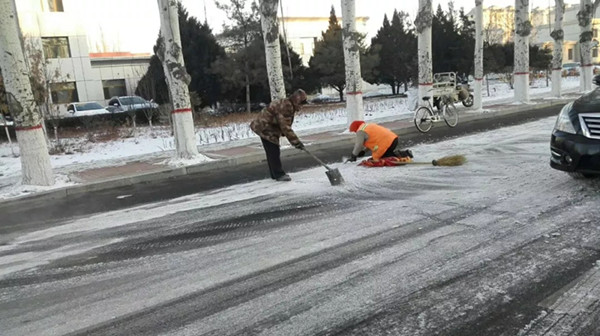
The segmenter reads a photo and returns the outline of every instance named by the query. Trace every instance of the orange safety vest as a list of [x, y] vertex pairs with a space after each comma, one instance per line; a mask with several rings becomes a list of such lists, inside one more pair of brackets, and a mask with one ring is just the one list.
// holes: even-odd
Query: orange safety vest
[[391, 145], [393, 141], [397, 138], [397, 135], [390, 130], [382, 126], [372, 123], [361, 125], [360, 130], [364, 131], [367, 134], [368, 138], [364, 143], [364, 146], [371, 150], [373, 159], [378, 161]]

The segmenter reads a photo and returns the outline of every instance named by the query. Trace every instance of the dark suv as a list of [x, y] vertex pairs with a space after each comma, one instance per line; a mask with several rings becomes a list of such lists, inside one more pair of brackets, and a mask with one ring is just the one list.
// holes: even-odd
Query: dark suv
[[[577, 177], [595, 177], [600, 176], [600, 87], [585, 94], [573, 102], [569, 103], [563, 107], [557, 119], [551, 138], [551, 167], [559, 170], [568, 172]], [[600, 74], [593, 79], [595, 85], [600, 85]]]

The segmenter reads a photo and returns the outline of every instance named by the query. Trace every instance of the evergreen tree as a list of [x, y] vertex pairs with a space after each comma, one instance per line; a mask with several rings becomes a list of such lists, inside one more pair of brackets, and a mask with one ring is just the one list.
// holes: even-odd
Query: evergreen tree
[[319, 76], [321, 85], [330, 86], [339, 92], [340, 101], [343, 101], [343, 92], [346, 84], [345, 77], [345, 71], [342, 32], [342, 28], [337, 19], [333, 5], [331, 8], [328, 29], [322, 33], [322, 38], [315, 43], [314, 53], [309, 62], [310, 68]]
[[552, 50], [545, 48], [541, 48], [536, 45], [530, 45], [529, 51], [530, 65], [531, 68], [538, 71], [544, 71], [550, 69], [550, 64], [552, 60]]
[[[190, 17], [186, 9], [179, 2], [178, 7], [179, 23], [183, 55], [186, 69], [191, 78], [189, 86], [190, 92], [196, 92], [200, 97], [203, 106], [211, 105], [220, 99], [220, 80], [210, 69], [211, 65], [216, 59], [224, 54], [224, 50], [217, 42], [208, 25], [200, 23], [195, 17]], [[158, 45], [154, 46], [155, 55], [151, 57], [149, 69], [139, 82], [136, 94], [140, 95], [147, 99], [154, 99], [158, 104], [170, 101], [162, 64], [156, 55]], [[150, 87], [155, 88], [150, 95], [149, 90], [141, 89]]]
[[[343, 101], [343, 93], [346, 85], [345, 72], [345, 61], [344, 57], [342, 28], [337, 19], [334, 9], [332, 5], [330, 13], [328, 29], [322, 33], [321, 39], [316, 42], [314, 49], [314, 53], [309, 62], [310, 70], [306, 71], [309, 75], [308, 82], [315, 76], [319, 78], [320, 85], [325, 86], [331, 86], [339, 93], [340, 101]], [[368, 53], [364, 41], [365, 35], [359, 35], [359, 46], [361, 54], [361, 76], [371, 79], [379, 62], [379, 54], [375, 52]]]
[[[514, 43], [507, 43], [505, 44], [484, 44], [484, 73], [488, 74], [489, 73], [504, 74], [512, 89], [512, 76], [514, 64]], [[529, 52], [530, 56], [529, 61], [530, 68], [536, 70], [547, 70], [552, 59], [552, 50], [530, 45], [529, 48]]]
[[374, 76], [374, 81], [370, 81], [371, 83], [386, 84], [391, 86], [393, 95], [399, 93], [400, 86], [404, 83], [405, 89], [409, 81], [417, 75], [417, 61], [414, 56], [417, 51], [417, 40], [408, 20], [408, 14], [404, 12], [398, 12], [395, 10], [393, 14], [391, 25], [385, 14], [383, 23], [376, 36], [372, 39], [371, 44], [370, 52], [376, 48], [379, 55], [379, 64], [375, 67]]
[[459, 14], [458, 19], [452, 3], [450, 1], [448, 10], [444, 12], [439, 4], [433, 17], [432, 26], [432, 40], [433, 68], [434, 72], [455, 72], [459, 74], [469, 74], [473, 71], [474, 53], [474, 31], [473, 22], [470, 21], [462, 9]]
[[[246, 109], [249, 113], [251, 109], [251, 85], [255, 81], [250, 66], [252, 59], [252, 54], [251, 45], [255, 43], [257, 38], [262, 38], [262, 32], [258, 6], [254, 0], [248, 11], [246, 8], [246, 0], [230, 0], [227, 4], [223, 2], [216, 2], [217, 7], [225, 12], [232, 25], [223, 25], [224, 30], [220, 37], [226, 41], [228, 45], [228, 49], [232, 50], [234, 57], [223, 58], [216, 64], [234, 67], [226, 69], [219, 67], [214, 67], [216, 73], [230, 80], [238, 80], [240, 76], [245, 86], [245, 93]], [[226, 93], [232, 90], [227, 88]]]
[[[237, 53], [232, 53], [226, 57], [220, 59], [214, 64], [213, 68], [218, 69], [218, 73], [222, 76], [222, 86], [224, 91], [224, 95], [231, 101], [243, 101], [245, 89], [244, 86], [244, 79], [245, 75], [234, 65], [243, 57], [248, 58], [249, 79], [251, 96], [250, 97], [252, 102], [268, 103], [270, 100], [270, 94], [266, 64], [266, 59], [264, 49], [264, 40], [256, 37], [246, 49]], [[285, 48], [280, 49], [281, 55], [285, 88], [287, 92], [292, 92], [294, 89], [301, 88], [308, 92], [314, 92], [318, 87], [318, 80], [315, 80], [313, 74], [302, 63], [301, 57], [290, 47], [290, 57], [292, 68], [293, 80], [290, 75], [290, 71]], [[280, 38], [280, 42], [283, 46], [285, 44]]]

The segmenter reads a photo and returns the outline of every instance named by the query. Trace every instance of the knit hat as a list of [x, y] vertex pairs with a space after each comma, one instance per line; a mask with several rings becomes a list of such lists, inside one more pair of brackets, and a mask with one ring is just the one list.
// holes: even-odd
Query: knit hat
[[361, 120], [355, 120], [350, 124], [349, 129], [350, 132], [356, 132], [360, 127], [360, 126], [364, 124], [365, 122]]

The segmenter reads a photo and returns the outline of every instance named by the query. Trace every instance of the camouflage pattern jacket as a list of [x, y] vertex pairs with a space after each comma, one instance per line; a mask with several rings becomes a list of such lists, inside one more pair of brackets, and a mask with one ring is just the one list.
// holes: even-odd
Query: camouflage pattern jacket
[[285, 136], [292, 145], [297, 145], [300, 141], [298, 137], [292, 129], [291, 127], [294, 119], [295, 112], [299, 110], [289, 99], [285, 98], [270, 103], [269, 106], [262, 110], [255, 119], [251, 122], [250, 127], [257, 135], [266, 140], [275, 144], [279, 145], [279, 138]]

